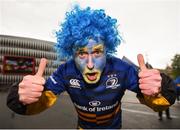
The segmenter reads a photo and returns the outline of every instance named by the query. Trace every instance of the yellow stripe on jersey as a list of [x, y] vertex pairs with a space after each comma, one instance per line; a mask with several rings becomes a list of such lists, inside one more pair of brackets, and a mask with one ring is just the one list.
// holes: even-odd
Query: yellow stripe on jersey
[[161, 95], [155, 97], [151, 96], [144, 95], [144, 98], [139, 98], [139, 100], [141, 103], [146, 105], [153, 109], [153, 110], [157, 112], [160, 111], [167, 109], [170, 105], [170, 103]]
[[78, 117], [85, 121], [94, 123], [99, 124], [101, 124], [108, 123], [112, 118], [114, 116], [120, 111], [120, 106], [122, 105], [119, 104], [116, 109], [112, 112], [107, 114], [101, 115], [97, 115], [93, 113], [88, 113], [80, 111], [77, 107], [76, 109], [78, 113]]
[[27, 105], [26, 114], [26, 115], [30, 115], [37, 114], [52, 106], [56, 101], [57, 100], [57, 96], [55, 95], [54, 94], [52, 91], [44, 91], [42, 94], [42, 95], [39, 100], [39, 101], [36, 102], [32, 104]]

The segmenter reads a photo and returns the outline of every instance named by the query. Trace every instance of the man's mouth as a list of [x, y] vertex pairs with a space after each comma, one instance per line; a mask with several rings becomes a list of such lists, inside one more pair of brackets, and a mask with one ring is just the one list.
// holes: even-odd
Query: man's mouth
[[97, 79], [97, 72], [93, 72], [95, 73], [87, 73], [86, 75], [88, 79], [88, 80], [93, 81]]

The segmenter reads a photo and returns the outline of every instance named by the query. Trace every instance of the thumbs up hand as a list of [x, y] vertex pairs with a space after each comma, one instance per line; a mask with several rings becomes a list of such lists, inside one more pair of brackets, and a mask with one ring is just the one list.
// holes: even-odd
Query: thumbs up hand
[[24, 105], [33, 103], [39, 100], [39, 99], [42, 94], [43, 88], [44, 90], [45, 79], [43, 78], [43, 74], [45, 70], [47, 62], [48, 61], [44, 58], [42, 58], [40, 62], [38, 70], [36, 74], [34, 75], [28, 75], [23, 77], [23, 79], [19, 84], [18, 95], [19, 93], [19, 101], [23, 103]]
[[139, 77], [139, 86], [141, 90], [142, 93], [149, 96], [154, 96], [158, 94], [160, 92], [161, 88], [161, 84], [162, 78], [161, 78], [159, 70], [155, 69], [148, 69], [145, 64], [144, 60], [143, 55], [139, 54], [137, 57], [140, 69], [140, 71], [138, 75]]

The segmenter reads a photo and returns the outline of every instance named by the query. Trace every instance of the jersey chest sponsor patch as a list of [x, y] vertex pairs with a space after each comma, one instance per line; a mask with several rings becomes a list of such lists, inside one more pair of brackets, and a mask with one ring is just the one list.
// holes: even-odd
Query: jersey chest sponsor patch
[[96, 100], [92, 101], [90, 101], [89, 104], [89, 106], [85, 106], [78, 104], [74, 103], [74, 105], [77, 109], [88, 112], [101, 112], [113, 109], [120, 103], [117, 101], [113, 104], [102, 106], [102, 103], [100, 101]]

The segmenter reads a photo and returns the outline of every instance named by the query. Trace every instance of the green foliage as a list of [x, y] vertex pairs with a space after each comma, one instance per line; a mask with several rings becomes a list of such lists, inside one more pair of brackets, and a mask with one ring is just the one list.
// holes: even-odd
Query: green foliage
[[172, 74], [174, 78], [175, 78], [179, 76], [180, 76], [180, 54], [176, 54], [172, 60], [172, 65], [171, 63], [172, 70]]

